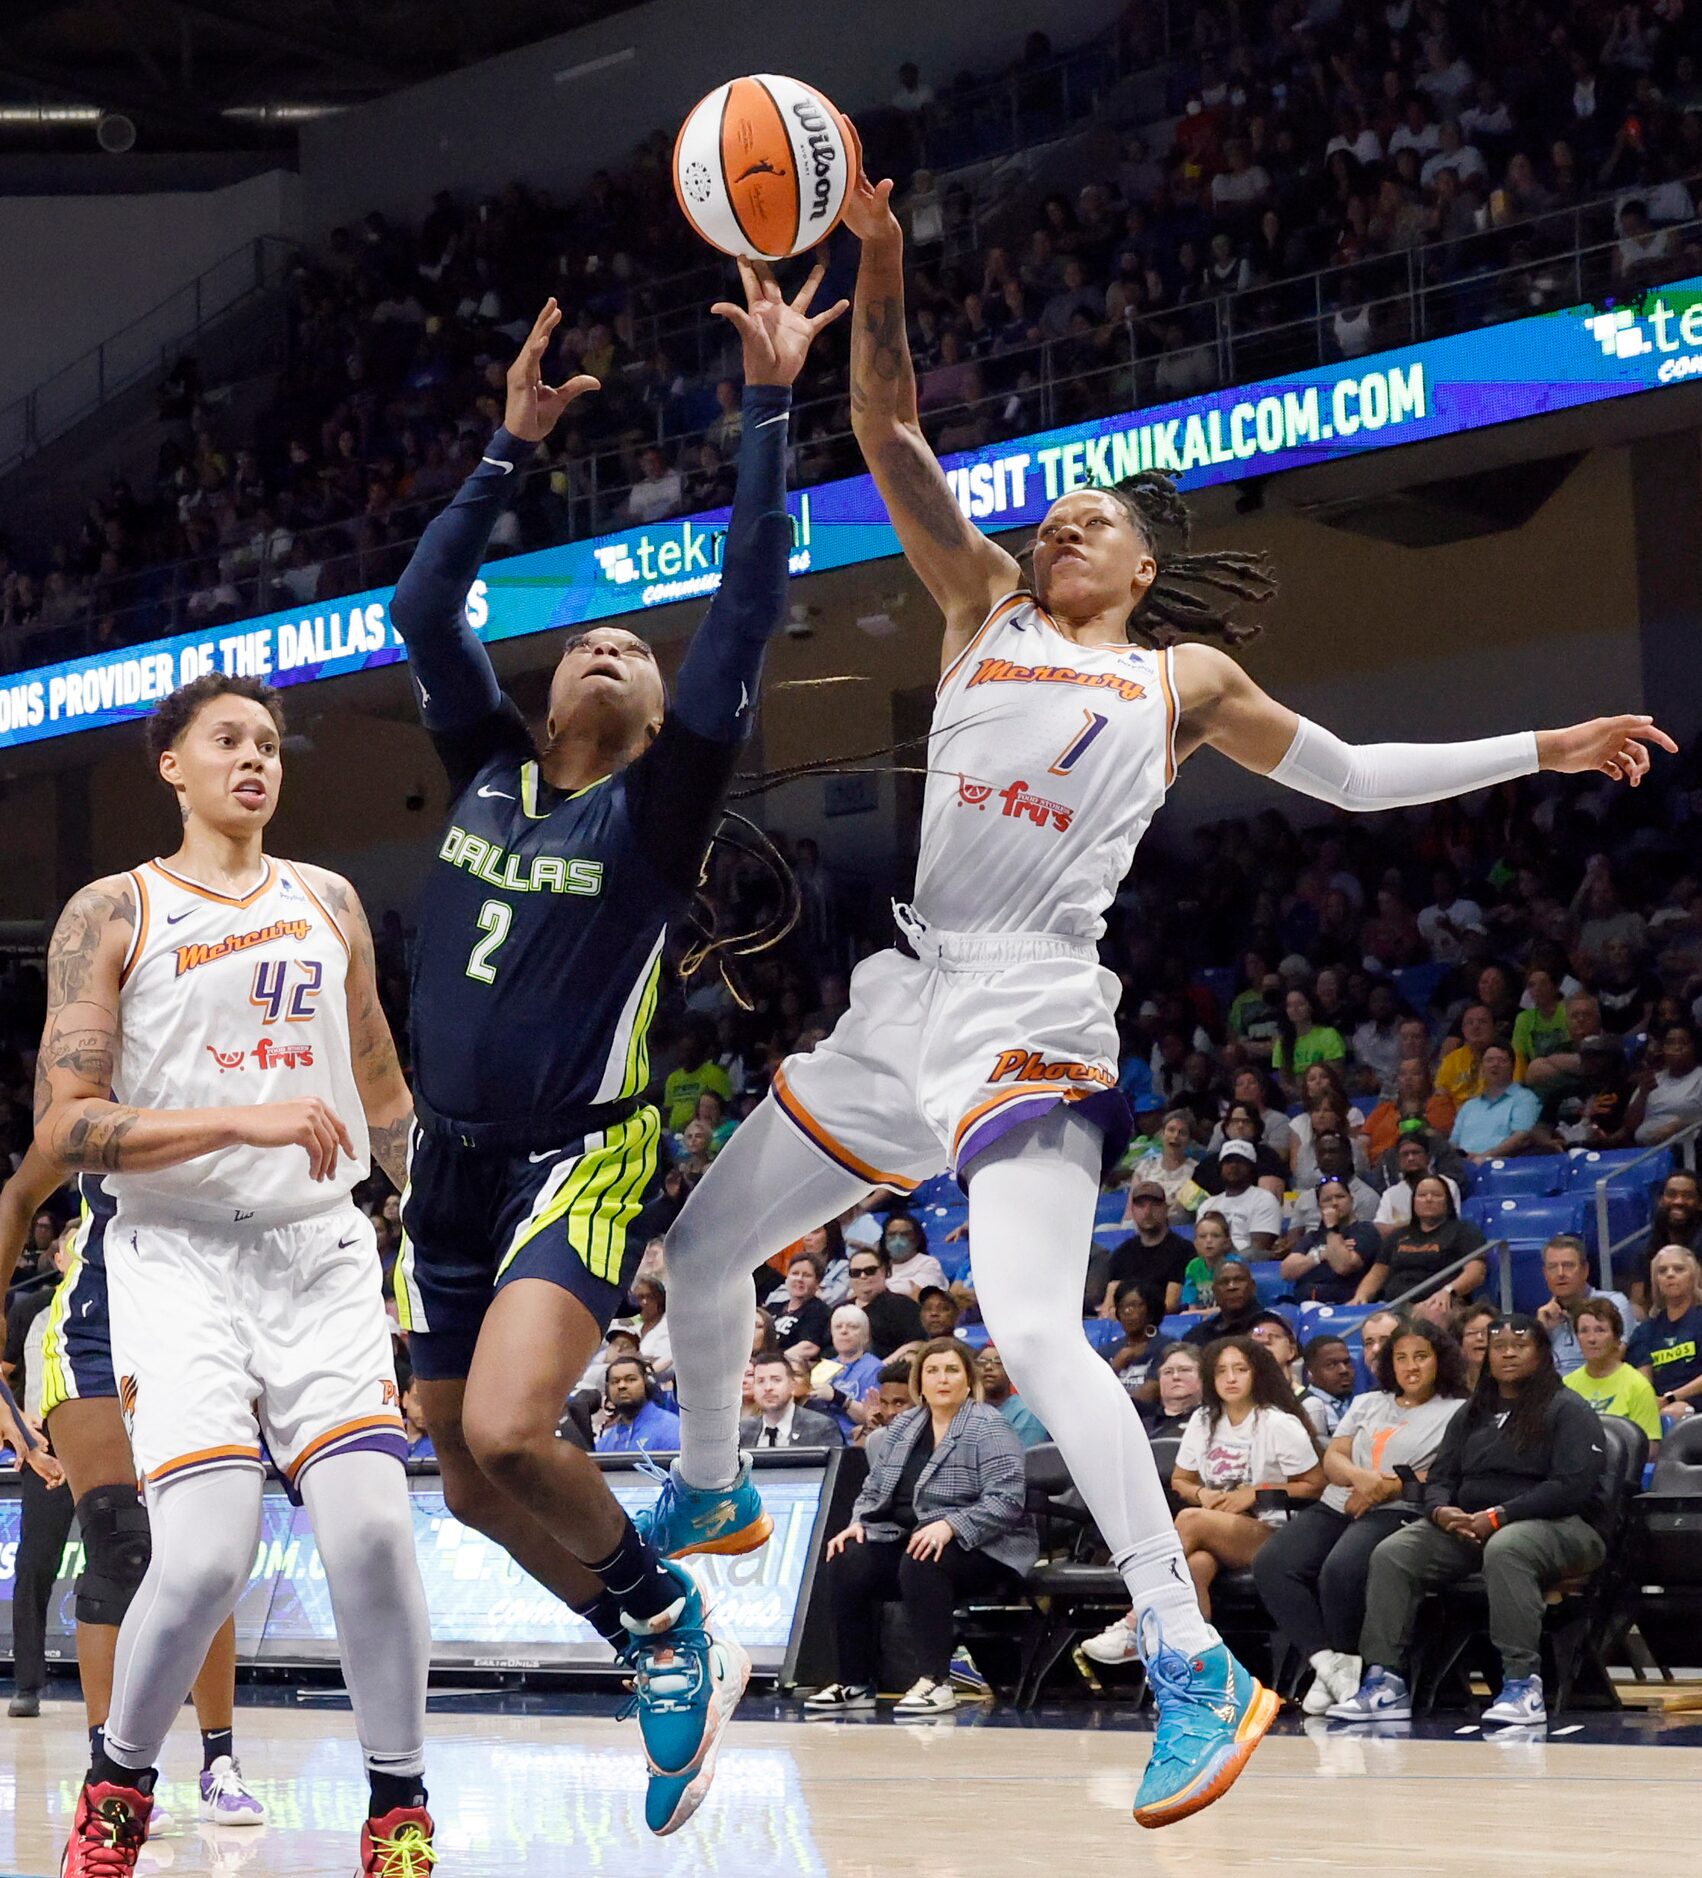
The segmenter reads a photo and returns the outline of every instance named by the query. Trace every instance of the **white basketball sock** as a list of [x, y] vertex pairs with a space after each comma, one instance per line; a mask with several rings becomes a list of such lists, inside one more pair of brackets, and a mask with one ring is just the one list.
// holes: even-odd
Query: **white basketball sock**
[[848, 1210], [869, 1192], [867, 1183], [837, 1167], [803, 1138], [770, 1096], [731, 1136], [667, 1235], [665, 1263], [681, 1440], [680, 1471], [689, 1484], [708, 1489], [727, 1487], [737, 1475], [742, 1376], [750, 1355], [754, 1315], [751, 1272], [788, 1245]]
[[1201, 1613], [1144, 1427], [1133, 1403], [1107, 1363], [1084, 1338], [1081, 1315], [1103, 1143], [1099, 1130], [1061, 1103], [1038, 1120], [1013, 1130], [978, 1157], [969, 1171], [970, 1231], [975, 1289], [986, 1325], [1021, 1396], [1047, 1428], [1127, 1583], [1137, 1614], [1156, 1612], [1169, 1645], [1189, 1654], [1221, 1641]]
[[152, 1767], [217, 1634], [251, 1575], [259, 1536], [262, 1477], [256, 1468], [226, 1467], [165, 1483], [149, 1495], [153, 1555], [144, 1579], [120, 1627], [114, 1671], [112, 1704], [105, 1730], [105, 1751], [118, 1765], [139, 1770]]
[[355, 1715], [356, 1731], [370, 1769], [399, 1777], [423, 1773], [427, 1683], [431, 1642], [429, 1618], [418, 1562], [405, 1472], [392, 1455], [353, 1450], [328, 1456], [308, 1467], [300, 1483], [328, 1583], [344, 1676]]

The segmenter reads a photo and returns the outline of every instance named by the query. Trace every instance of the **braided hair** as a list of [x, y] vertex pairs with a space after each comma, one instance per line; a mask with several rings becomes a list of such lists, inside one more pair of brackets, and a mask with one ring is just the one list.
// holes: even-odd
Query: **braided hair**
[[1261, 623], [1235, 619], [1238, 605], [1265, 605], [1277, 593], [1277, 582], [1264, 551], [1217, 550], [1188, 553], [1193, 514], [1172, 479], [1159, 471], [1142, 471], [1105, 491], [1125, 510], [1155, 556], [1157, 573], [1129, 626], [1156, 647], [1167, 647], [1186, 634], [1216, 637], [1230, 645], [1238, 645], [1260, 634]]

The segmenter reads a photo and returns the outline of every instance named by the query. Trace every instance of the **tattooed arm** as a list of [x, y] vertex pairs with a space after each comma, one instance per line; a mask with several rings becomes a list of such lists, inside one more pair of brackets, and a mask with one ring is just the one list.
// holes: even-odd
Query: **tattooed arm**
[[242, 1107], [174, 1110], [137, 1108], [112, 1100], [120, 1030], [120, 994], [123, 965], [136, 932], [135, 892], [127, 875], [101, 878], [75, 895], [61, 914], [47, 949], [48, 1009], [36, 1070], [35, 1146], [47, 1159], [72, 1170], [122, 1174], [164, 1169], [232, 1145], [301, 1146], [307, 1150], [314, 1179], [328, 1178], [335, 1168], [338, 1144], [348, 1148], [347, 1132], [325, 1104], [314, 1099]]
[[967, 646], [995, 601], [1025, 584], [1017, 560], [969, 523], [921, 429], [904, 313], [902, 233], [888, 206], [891, 182], [872, 186], [859, 168], [844, 220], [863, 243], [853, 309], [851, 388], [853, 429], [910, 564], [946, 616], [942, 665], [949, 665]]
[[369, 924], [358, 896], [349, 881], [325, 869], [297, 863], [337, 923], [350, 949], [347, 1000], [353, 1069], [369, 1131], [373, 1156], [400, 1193], [407, 1183], [407, 1160], [414, 1119], [413, 1101], [398, 1060], [393, 1038], [378, 996], [374, 947]]

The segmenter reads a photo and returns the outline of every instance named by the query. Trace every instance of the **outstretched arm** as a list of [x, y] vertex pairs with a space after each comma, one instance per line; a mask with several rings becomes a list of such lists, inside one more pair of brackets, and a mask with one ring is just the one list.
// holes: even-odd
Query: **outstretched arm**
[[863, 171], [859, 160], [844, 221], [863, 243], [853, 311], [851, 394], [853, 429], [908, 561], [945, 615], [946, 629], [941, 666], [948, 666], [964, 649], [997, 599], [1025, 584], [1016, 559], [974, 527], [965, 516], [921, 428], [905, 323], [902, 231], [890, 208], [891, 180], [871, 185]]
[[554, 389], [541, 381], [542, 360], [562, 315], [553, 297], [546, 304], [509, 372], [504, 420], [451, 503], [425, 530], [396, 588], [391, 605], [391, 621], [407, 646], [424, 724], [430, 732], [454, 735], [473, 728], [501, 708], [502, 694], [486, 650], [466, 618], [465, 603], [497, 520], [512, 498], [517, 477], [570, 402], [598, 387], [596, 379], [581, 375]]
[[32, 1141], [15, 1171], [0, 1189], [0, 1297], [7, 1293], [28, 1235], [30, 1224], [45, 1203], [70, 1177], [68, 1169], [50, 1158]]
[[1545, 769], [1565, 773], [1596, 771], [1636, 787], [1650, 766], [1649, 744], [1676, 753], [1677, 744], [1646, 715], [1603, 717], [1569, 727], [1457, 742], [1350, 745], [1271, 698], [1226, 654], [1213, 647], [1187, 643], [1174, 654], [1181, 710], [1177, 752], [1178, 762], [1206, 743], [1244, 767], [1341, 809], [1363, 812], [1398, 808], [1450, 798]]

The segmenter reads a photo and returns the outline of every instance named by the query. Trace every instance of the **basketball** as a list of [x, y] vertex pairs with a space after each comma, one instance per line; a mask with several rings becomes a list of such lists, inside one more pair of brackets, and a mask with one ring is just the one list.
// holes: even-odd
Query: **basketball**
[[818, 91], [795, 79], [771, 73], [736, 78], [713, 89], [689, 114], [676, 139], [673, 162], [674, 189], [682, 210], [697, 233], [713, 246], [729, 254], [777, 260], [805, 252], [823, 240], [839, 222], [850, 183], [855, 134], [835, 106]]

